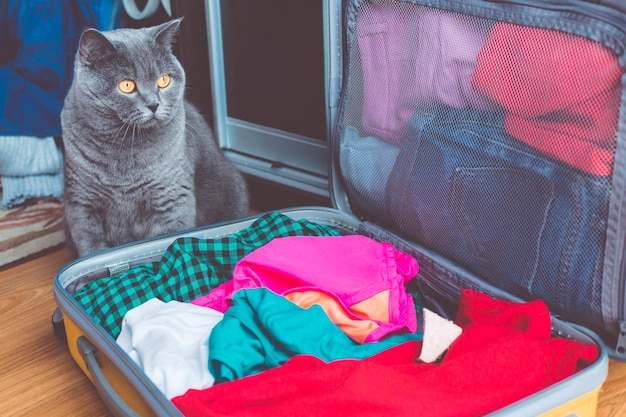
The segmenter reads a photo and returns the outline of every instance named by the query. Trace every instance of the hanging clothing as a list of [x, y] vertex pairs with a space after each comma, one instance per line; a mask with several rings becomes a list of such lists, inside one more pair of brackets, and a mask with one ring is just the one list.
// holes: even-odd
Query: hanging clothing
[[82, 32], [89, 27], [104, 30], [112, 29], [118, 25], [119, 0], [74, 0], [69, 2], [64, 0], [45, 1], [37, 0], [9, 0], [0, 3], [0, 41], [2, 45], [0, 49], [0, 136], [33, 136], [40, 137], [61, 136], [60, 114], [65, 96], [72, 80], [74, 59]]

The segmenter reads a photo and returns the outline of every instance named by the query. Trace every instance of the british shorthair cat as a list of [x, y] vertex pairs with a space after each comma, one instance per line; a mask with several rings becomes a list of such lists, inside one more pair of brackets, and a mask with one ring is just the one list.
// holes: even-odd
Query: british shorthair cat
[[154, 27], [135, 29], [119, 29], [105, 32], [89, 29], [83, 33], [75, 59], [74, 79], [65, 100], [61, 116], [64, 148], [64, 200], [67, 239], [70, 248], [80, 256], [105, 248], [166, 233], [244, 216], [250, 210], [245, 180], [234, 164], [223, 155], [208, 125], [195, 107], [185, 100], [185, 72], [171, 49], [182, 20], [178, 19]]

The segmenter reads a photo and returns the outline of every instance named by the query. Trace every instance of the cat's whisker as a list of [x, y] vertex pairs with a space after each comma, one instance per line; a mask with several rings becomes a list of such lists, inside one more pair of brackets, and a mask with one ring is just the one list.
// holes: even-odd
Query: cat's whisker
[[131, 161], [134, 157], [134, 147], [135, 137], [137, 126], [138, 125], [134, 124], [133, 125], [131, 140]]
[[[122, 147], [127, 134], [129, 129], [129, 124], [125, 122], [123, 122], [115, 135], [114, 139], [112, 142], [111, 151], [115, 151], [119, 152]], [[119, 145], [115, 146], [118, 142], [119, 140]], [[120, 138], [120, 133], [121, 135], [121, 141]]]
[[195, 134], [200, 134], [202, 133], [201, 130], [190, 122], [186, 122], [186, 126], [189, 130], [193, 130]]
[[118, 148], [119, 151], [121, 149], [125, 141], [129, 130], [131, 126], [131, 124], [130, 123], [126, 123], [126, 128], [124, 134]]
[[145, 132], [143, 128], [143, 127], [140, 126], [138, 130], [138, 143], [143, 147], [141, 148], [145, 147], [145, 146], [147, 142], [145, 139]]
[[[192, 131], [196, 134], [200, 136], [204, 134], [202, 129], [196, 126], [191, 122], [189, 120], [185, 120], [187, 121], [184, 121], [186, 128]], [[173, 120], [178, 121], [182, 118], [181, 117], [177, 115]]]
[[[117, 142], [119, 138], [120, 134], [124, 128], [128, 129], [127, 125], [129, 125], [125, 122], [123, 122], [118, 129], [114, 136], [113, 140], [112, 145], [115, 145]], [[123, 142], [123, 139], [122, 140]]]

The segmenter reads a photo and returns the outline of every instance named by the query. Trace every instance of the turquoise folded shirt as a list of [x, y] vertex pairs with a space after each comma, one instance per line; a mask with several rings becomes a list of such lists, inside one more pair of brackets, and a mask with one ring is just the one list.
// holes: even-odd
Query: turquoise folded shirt
[[341, 359], [364, 359], [380, 352], [408, 341], [421, 340], [423, 335], [410, 333], [391, 336], [378, 342], [359, 344], [346, 335], [339, 327], [330, 320], [322, 308], [317, 305], [304, 309], [265, 288], [239, 290], [233, 296], [233, 304], [226, 312], [223, 319], [213, 330], [209, 339], [209, 369], [217, 383], [230, 381], [282, 365], [290, 358], [299, 354], [312, 355], [326, 362]]

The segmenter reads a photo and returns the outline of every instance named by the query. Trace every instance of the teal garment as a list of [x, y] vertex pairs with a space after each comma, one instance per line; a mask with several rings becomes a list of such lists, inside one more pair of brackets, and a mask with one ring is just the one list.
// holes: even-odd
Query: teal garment
[[346, 335], [338, 326], [331, 321], [319, 304], [304, 309], [265, 288], [239, 290], [233, 296], [233, 304], [226, 312], [222, 320], [213, 329], [209, 339], [209, 369], [217, 383], [233, 380], [279, 366], [295, 355], [304, 354], [312, 355], [326, 362], [341, 359], [364, 359], [407, 341], [422, 340], [423, 334], [405, 334], [391, 336], [378, 342], [359, 344]]
[[130, 310], [155, 297], [164, 302], [173, 301], [188, 302], [206, 294], [216, 287], [230, 279], [235, 265], [241, 258], [277, 237], [298, 236], [336, 236], [340, 233], [328, 226], [304, 220], [296, 220], [276, 212], [271, 212], [262, 215], [248, 227], [231, 235], [214, 239], [201, 239], [189, 237], [183, 237], [176, 240], [167, 248], [160, 261], [137, 265], [123, 274], [99, 279], [88, 283], [74, 294], [74, 298], [94, 320], [115, 338], [120, 334], [122, 318]]

